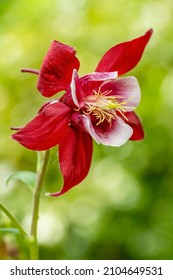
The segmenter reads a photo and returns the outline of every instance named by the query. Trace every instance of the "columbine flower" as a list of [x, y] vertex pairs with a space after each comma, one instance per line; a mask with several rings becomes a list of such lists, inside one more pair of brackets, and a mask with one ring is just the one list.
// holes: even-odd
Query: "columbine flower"
[[152, 28], [142, 36], [133, 40], [116, 45], [107, 51], [96, 68], [95, 72], [80, 77], [78, 76], [79, 62], [75, 55], [74, 48], [56, 41], [53, 41], [44, 60], [40, 71], [34, 70], [22, 70], [24, 71], [39, 74], [37, 87], [43, 96], [50, 97], [62, 90], [66, 91], [62, 97], [48, 102], [40, 109], [36, 117], [30, 121], [27, 125], [17, 131], [12, 137], [14, 139], [24, 146], [32, 150], [43, 151], [59, 145], [59, 158], [60, 166], [64, 181], [61, 191], [50, 195], [57, 196], [64, 193], [82, 181], [87, 175], [90, 167], [92, 155], [92, 138], [98, 143], [113, 146], [120, 146], [124, 144], [129, 140], [141, 140], [144, 136], [142, 125], [134, 110], [138, 105], [140, 101], [140, 90], [138, 82], [135, 77], [130, 77], [118, 78], [118, 76], [124, 74], [136, 66], [140, 59], [152, 33]]

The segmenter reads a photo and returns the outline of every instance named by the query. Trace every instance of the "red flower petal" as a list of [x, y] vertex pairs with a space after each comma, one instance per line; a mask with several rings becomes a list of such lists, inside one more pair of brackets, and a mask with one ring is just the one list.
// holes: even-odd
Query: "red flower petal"
[[39, 78], [37, 86], [38, 90], [42, 93], [43, 96], [50, 97], [55, 94], [62, 90], [66, 90], [69, 86], [71, 81], [73, 69], [79, 69], [79, 65], [80, 65], [79, 61], [75, 56], [76, 51], [75, 51], [73, 47], [63, 44], [57, 41], [53, 41], [50, 47], [44, 60], [40, 71]]
[[139, 37], [127, 42], [121, 43], [113, 47], [106, 52], [100, 61], [95, 71], [100, 72], [107, 72], [118, 71], [118, 75], [122, 75], [134, 68], [140, 60], [144, 50], [152, 34], [153, 30], [149, 29], [143, 36]]
[[132, 127], [133, 131], [133, 133], [130, 139], [128, 140], [134, 140], [132, 141], [138, 140], [142, 140], [144, 137], [144, 132], [143, 127], [139, 118], [134, 112], [126, 112], [125, 115], [127, 117], [128, 121], [127, 120], [123, 120]]
[[17, 141], [22, 145], [29, 149], [34, 150], [42, 151], [47, 150], [56, 145], [61, 141], [65, 134], [67, 130], [69, 121], [69, 116], [71, 109], [62, 103], [57, 101], [53, 101], [43, 106], [35, 118], [30, 121], [26, 126], [22, 128], [16, 133], [12, 135], [12, 138]]
[[64, 180], [64, 184], [63, 187], [60, 192], [55, 193], [51, 194], [50, 195], [55, 197], [61, 195], [69, 190], [73, 187], [81, 182], [87, 175], [91, 164], [92, 152], [92, 139], [90, 135], [78, 129], [74, 129], [69, 127], [68, 132], [62, 142], [60, 143], [59, 148], [59, 156], [60, 166], [63, 176]]

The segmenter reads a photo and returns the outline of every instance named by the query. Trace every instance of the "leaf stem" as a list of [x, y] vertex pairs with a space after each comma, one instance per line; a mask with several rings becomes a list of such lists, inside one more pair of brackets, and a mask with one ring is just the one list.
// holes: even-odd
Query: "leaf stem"
[[37, 170], [37, 181], [36, 188], [34, 194], [34, 200], [32, 217], [31, 230], [31, 240], [30, 251], [31, 259], [34, 260], [38, 259], [39, 254], [38, 250], [37, 231], [38, 222], [39, 214], [40, 196], [43, 185], [44, 180], [48, 164], [50, 152], [50, 150], [47, 150], [44, 154], [44, 156], [41, 163], [40, 162], [40, 157], [38, 157]]
[[1, 209], [8, 217], [20, 232], [22, 236], [29, 238], [28, 234], [27, 233], [20, 224], [19, 222], [10, 212], [4, 205], [5, 204], [0, 203], [0, 207]]

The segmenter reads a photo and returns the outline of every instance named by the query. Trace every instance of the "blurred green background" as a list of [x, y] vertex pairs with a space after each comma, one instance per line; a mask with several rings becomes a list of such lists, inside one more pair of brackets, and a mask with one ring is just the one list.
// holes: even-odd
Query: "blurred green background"
[[[81, 62], [80, 75], [93, 71], [104, 52], [117, 43], [129, 40], [142, 35], [150, 28], [154, 28], [154, 33], [138, 66], [127, 74], [136, 76], [140, 83], [142, 94], [142, 101], [136, 112], [141, 116], [145, 130], [146, 138], [140, 142], [129, 142], [124, 146], [117, 148], [107, 147], [95, 144], [92, 164], [90, 172], [86, 180], [66, 194], [58, 198], [50, 198], [43, 196], [46, 191], [52, 192], [61, 188], [62, 180], [58, 167], [57, 148], [52, 150], [49, 168], [41, 201], [39, 227], [40, 259], [173, 259], [173, 30], [172, 26], [173, 10], [173, 2], [169, 0], [124, 0], [120, 1], [108, 0], [32, 0], [28, 1], [18, 0], [0, 0], [0, 201], [4, 203], [22, 223], [26, 230], [30, 228], [32, 204], [31, 192], [22, 183], [15, 181], [5, 188], [5, 181], [8, 175], [17, 170], [26, 170], [35, 171], [36, 159], [35, 152], [27, 150], [16, 142], [10, 139], [10, 126], [22, 126], [30, 120], [47, 100], [39, 94], [36, 88], [37, 76], [30, 74], [23, 74], [19, 72], [22, 67], [39, 68], [46, 53], [51, 41], [55, 39], [75, 47], [77, 51], [77, 55]], [[29, 259], [28, 251], [21, 238], [10, 234], [0, 235], [0, 259]], [[12, 227], [9, 219], [0, 211], [0, 227]]]

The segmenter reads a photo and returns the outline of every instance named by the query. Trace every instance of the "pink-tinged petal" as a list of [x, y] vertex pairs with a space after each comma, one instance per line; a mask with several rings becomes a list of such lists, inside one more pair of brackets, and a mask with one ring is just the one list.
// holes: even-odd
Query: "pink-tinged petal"
[[79, 69], [79, 65], [80, 65], [79, 61], [75, 56], [76, 51], [75, 51], [73, 47], [63, 44], [57, 41], [53, 41], [43, 61], [39, 75], [39, 77], [37, 85], [38, 90], [42, 93], [43, 96], [50, 97], [60, 91], [65, 90], [69, 87], [71, 80], [73, 69]]
[[39, 112], [35, 118], [30, 121], [27, 125], [20, 129], [14, 134], [12, 136], [13, 139], [17, 141], [22, 145], [29, 149], [34, 150], [42, 151], [47, 150], [60, 143], [67, 132], [71, 111], [72, 110], [62, 103], [57, 101], [53, 101], [44, 105]]
[[134, 112], [126, 112], [125, 115], [128, 120], [129, 121], [125, 120], [126, 123], [132, 127], [133, 131], [133, 133], [129, 140], [135, 141], [136, 140], [142, 140], [144, 137], [144, 132], [143, 127], [139, 118]]
[[83, 124], [85, 128], [90, 134], [95, 141], [99, 144], [101, 143], [102, 144], [108, 146], [120, 146], [124, 144], [128, 141], [131, 136], [133, 132], [132, 128], [127, 124], [119, 117], [117, 116], [115, 120], [114, 121], [113, 119], [111, 124], [103, 125], [93, 126], [93, 125], [89, 117], [85, 116], [84, 117], [83, 121], [84, 123]]
[[110, 93], [106, 96], [112, 95], [116, 97], [117, 101], [124, 106], [125, 110], [128, 111], [132, 111], [139, 105], [141, 97], [141, 94], [139, 85], [138, 81], [135, 77], [129, 76], [130, 77], [120, 78], [116, 79], [115, 81], [111, 81], [107, 83], [106, 83], [101, 87], [101, 91], [104, 92], [108, 91]]
[[99, 88], [103, 82], [114, 80], [117, 76], [117, 72], [94, 72], [83, 76], [79, 78], [79, 77], [76, 70], [74, 70], [73, 73], [71, 85], [71, 90], [72, 98], [74, 103], [77, 107], [81, 107], [86, 96], [88, 95], [92, 95], [94, 92], [95, 91], [99, 91]]
[[134, 39], [130, 41], [121, 43], [113, 47], [106, 52], [100, 61], [96, 69], [96, 72], [103, 72], [118, 71], [118, 75], [122, 75], [126, 73], [135, 67], [141, 58], [145, 48], [154, 30], [150, 29], [142, 36]]
[[[71, 87], [71, 93], [74, 104], [78, 107], [79, 107], [79, 103], [77, 97], [76, 87], [78, 83], [79, 77], [77, 72], [75, 68], [73, 71], [72, 79], [70, 87]], [[77, 92], [80, 92], [80, 88], [79, 91]]]
[[65, 137], [59, 146], [59, 158], [60, 166], [64, 180], [64, 184], [63, 187], [60, 192], [55, 193], [51, 194], [50, 195], [55, 197], [61, 195], [69, 190], [73, 187], [81, 182], [87, 175], [91, 164], [92, 152], [92, 140], [91, 136], [87, 133], [83, 131], [76, 129], [71, 128], [69, 127], [68, 131]]
[[80, 82], [83, 83], [87, 83], [93, 81], [100, 81], [104, 82], [102, 81], [112, 80], [116, 78], [118, 74], [117, 71], [114, 71], [110, 72], [95, 72], [88, 74], [85, 75], [80, 78]]
[[95, 92], [92, 91], [99, 91], [99, 88], [101, 84], [107, 81], [113, 80], [117, 77], [117, 72], [99, 73], [91, 73], [81, 77], [79, 77], [76, 69], [73, 70], [71, 85], [70, 83], [70, 89], [68, 89], [64, 95], [60, 98], [60, 101], [64, 103], [71, 108], [78, 107], [75, 109], [80, 108], [84, 105], [84, 101], [87, 95], [91, 95]]
[[111, 81], [115, 80], [118, 74], [116, 71], [114, 72], [94, 72], [83, 76], [79, 78], [80, 86], [81, 88], [84, 93], [83, 95], [86, 97], [86, 96], [91, 95], [95, 92], [99, 92], [100, 86], [105, 83], [109, 81]]

